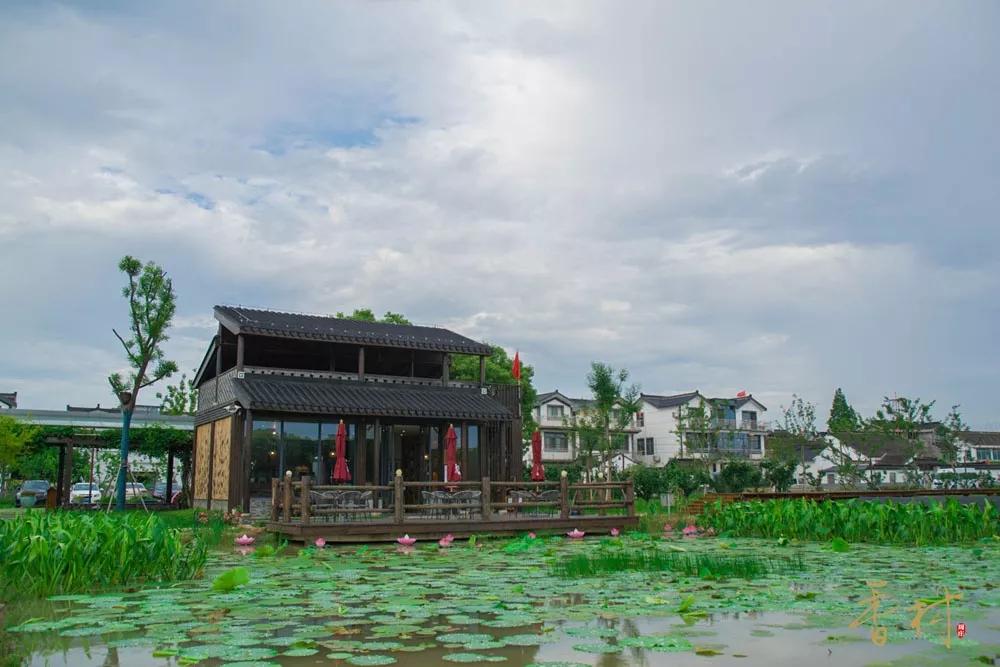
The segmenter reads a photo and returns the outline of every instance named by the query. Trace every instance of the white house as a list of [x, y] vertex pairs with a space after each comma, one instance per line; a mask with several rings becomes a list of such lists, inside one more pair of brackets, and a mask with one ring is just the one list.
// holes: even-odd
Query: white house
[[[538, 395], [534, 411], [535, 418], [538, 423], [542, 441], [542, 462], [567, 463], [573, 461], [579, 453], [579, 443], [572, 432], [571, 425], [574, 418], [586, 413], [593, 404], [591, 399], [569, 398], [557, 390]], [[636, 430], [634, 423], [624, 430], [624, 443], [621, 453], [630, 458], [634, 449], [634, 438]], [[530, 461], [530, 449], [527, 456]]]
[[[641, 394], [641, 411], [636, 415], [635, 461], [649, 465], [662, 465], [674, 458], [704, 458], [718, 455], [756, 459], [762, 458], [765, 450], [767, 423], [761, 418], [768, 409], [750, 395], [733, 398], [708, 398], [696, 391], [667, 396], [647, 394]], [[704, 415], [702, 422], [718, 433], [714, 443], [706, 441], [694, 422], [699, 414]]]

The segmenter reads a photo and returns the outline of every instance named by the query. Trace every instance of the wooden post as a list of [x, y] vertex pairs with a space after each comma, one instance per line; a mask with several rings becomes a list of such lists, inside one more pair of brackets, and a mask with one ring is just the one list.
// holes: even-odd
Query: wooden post
[[633, 480], [630, 478], [626, 480], [625, 495], [626, 515], [630, 517], [635, 517], [635, 500]]
[[174, 453], [171, 448], [167, 453], [167, 471], [166, 488], [164, 502], [170, 505], [173, 495], [174, 458]]
[[442, 353], [442, 378], [444, 386], [448, 386], [450, 377], [450, 355], [446, 353]]
[[71, 437], [66, 445], [65, 454], [64, 477], [63, 488], [64, 486], [64, 495], [62, 499], [63, 504], [68, 507], [70, 503], [70, 492], [72, 487], [73, 471], [74, 447], [73, 440]]
[[59, 454], [57, 475], [56, 482], [56, 503], [61, 506], [66, 498], [68, 498], [64, 493], [63, 489], [65, 458], [65, 453], [66, 443], [59, 444]]
[[301, 494], [301, 516], [303, 524], [310, 524], [310, 495], [309, 491], [310, 483], [310, 476], [306, 475], [302, 477]]
[[216, 349], [215, 367], [216, 371], [214, 381], [214, 386], [215, 392], [213, 405], [218, 403], [219, 397], [219, 376], [221, 375], [222, 359], [223, 329], [221, 322], [219, 325], [218, 342]]
[[271, 519], [273, 522], [277, 522], [279, 514], [278, 510], [279, 504], [279, 491], [280, 483], [278, 478], [272, 478], [272, 496], [271, 515]]
[[480, 355], [479, 360], [479, 383], [480, 387], [484, 386], [486, 381], [486, 356]]
[[359, 380], [364, 380], [365, 374], [365, 348], [362, 346], [360, 346], [358, 356], [358, 376]]
[[563, 470], [560, 477], [560, 518], [564, 520], [569, 519], [569, 511], [568, 484], [567, 471]]
[[401, 468], [395, 471], [394, 484], [394, 517], [395, 523], [400, 524], [404, 523], [404, 486]]
[[285, 476], [283, 482], [283, 499], [282, 504], [283, 520], [286, 524], [291, 522], [292, 514], [293, 491], [292, 486], [292, 478], [291, 473], [289, 470]]
[[482, 477], [481, 484], [482, 519], [484, 521], [488, 521], [491, 519], [492, 511], [492, 502], [490, 478], [488, 476]]

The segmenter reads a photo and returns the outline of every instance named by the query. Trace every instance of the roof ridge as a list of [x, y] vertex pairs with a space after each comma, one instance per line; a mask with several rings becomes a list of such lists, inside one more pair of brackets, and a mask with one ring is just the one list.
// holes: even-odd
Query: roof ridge
[[305, 317], [313, 317], [323, 319], [330, 319], [343, 321], [360, 322], [368, 324], [400, 326], [411, 326], [424, 328], [437, 329], [451, 332], [452, 330], [437, 324], [422, 324], [414, 322], [407, 324], [402, 324], [390, 322], [360, 320], [349, 317], [339, 317], [332, 315], [301, 311], [279, 309], [267, 307], [262, 307], [240, 304], [223, 304], [215, 304], [215, 308], [227, 308], [237, 310], [241, 309], [267, 313]]

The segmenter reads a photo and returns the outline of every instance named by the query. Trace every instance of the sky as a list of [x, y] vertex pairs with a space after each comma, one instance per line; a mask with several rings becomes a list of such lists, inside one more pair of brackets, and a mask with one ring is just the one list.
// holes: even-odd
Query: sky
[[956, 403], [971, 427], [1000, 429], [996, 335], [1000, 327], [1000, 131], [1000, 4], [991, 0], [898, 2], [574, 2], [334, 2], [1, 3], [0, 17], [0, 391], [17, 391], [21, 408], [115, 403], [105, 377], [125, 364], [111, 327], [127, 327], [117, 262], [125, 253], [161, 264], [174, 280], [179, 309], [165, 351], [191, 376], [214, 333], [213, 304], [237, 304], [319, 314], [370, 306], [501, 345], [535, 367], [537, 388], [585, 396], [588, 366], [596, 359], [627, 370], [645, 393], [752, 391], [775, 420], [794, 393], [815, 404], [823, 422], [836, 387], [866, 416], [889, 394], [935, 400], [938, 417]]

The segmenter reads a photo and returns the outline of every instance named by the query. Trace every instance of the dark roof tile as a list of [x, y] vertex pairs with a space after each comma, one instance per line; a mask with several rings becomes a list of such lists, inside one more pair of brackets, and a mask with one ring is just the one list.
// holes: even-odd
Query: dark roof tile
[[215, 306], [215, 316], [222, 324], [235, 333], [380, 346], [428, 350], [464, 354], [489, 355], [493, 351], [491, 347], [446, 329], [434, 327], [370, 322], [326, 316], [298, 314], [233, 306]]
[[247, 374], [244, 378], [235, 380], [237, 396], [244, 406], [256, 410], [336, 415], [344, 414], [392, 417], [418, 417], [452, 419], [510, 420], [511, 412], [495, 399], [483, 394], [477, 389], [468, 389], [372, 383], [318, 379], [269, 376]]

